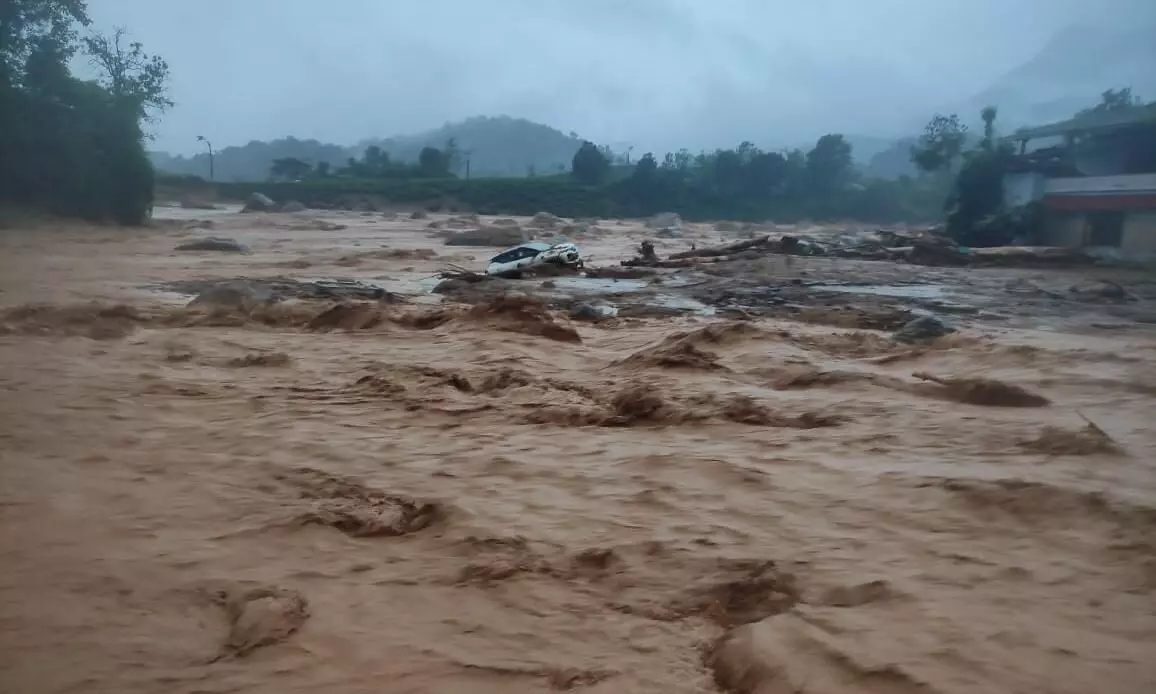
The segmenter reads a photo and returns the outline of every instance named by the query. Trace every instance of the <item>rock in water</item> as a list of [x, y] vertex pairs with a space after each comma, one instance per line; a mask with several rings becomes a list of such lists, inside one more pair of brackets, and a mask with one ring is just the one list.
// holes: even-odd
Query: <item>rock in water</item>
[[272, 211], [277, 207], [272, 199], [260, 193], [254, 192], [248, 199], [241, 212], [267, 212]]
[[588, 303], [579, 303], [572, 308], [569, 313], [570, 318], [574, 320], [591, 321], [596, 321], [602, 318], [602, 312], [596, 307]]
[[564, 222], [561, 218], [548, 212], [539, 212], [529, 221], [529, 226], [539, 229], [552, 229]]
[[916, 318], [906, 323], [893, 334], [893, 339], [900, 342], [909, 343], [929, 342], [955, 331], [955, 329], [949, 326], [936, 316], [926, 315]]
[[677, 213], [668, 212], [657, 214], [646, 222], [647, 228], [654, 229], [674, 229], [681, 230], [683, 224], [680, 217]]
[[188, 303], [187, 307], [223, 307], [241, 309], [248, 309], [259, 303], [268, 302], [273, 299], [272, 291], [267, 287], [259, 287], [243, 281], [230, 281], [209, 288], [199, 294]]
[[284, 204], [281, 209], [282, 212], [291, 213], [306, 211], [307, 207], [303, 203], [293, 200], [295, 201], [290, 201]]
[[212, 251], [242, 253], [249, 253], [250, 249], [234, 239], [223, 237], [207, 237], [205, 238], [191, 241], [178, 245], [174, 250], [181, 251]]

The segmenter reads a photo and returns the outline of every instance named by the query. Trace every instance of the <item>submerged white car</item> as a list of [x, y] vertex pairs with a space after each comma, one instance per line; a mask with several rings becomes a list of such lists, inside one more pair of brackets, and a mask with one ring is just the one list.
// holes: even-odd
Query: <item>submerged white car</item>
[[485, 273], [489, 275], [515, 275], [524, 270], [548, 264], [555, 264], [580, 270], [583, 263], [578, 247], [572, 243], [551, 244], [540, 242], [527, 242], [508, 249], [492, 258]]

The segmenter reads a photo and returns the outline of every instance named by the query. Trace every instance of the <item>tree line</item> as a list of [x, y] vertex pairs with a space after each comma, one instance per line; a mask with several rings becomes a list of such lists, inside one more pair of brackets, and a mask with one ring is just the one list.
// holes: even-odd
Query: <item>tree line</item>
[[605, 149], [585, 141], [573, 158], [570, 176], [583, 185], [604, 187], [626, 214], [647, 214], [654, 210], [673, 209], [689, 217], [749, 219], [852, 218], [871, 220], [927, 219], [935, 216], [942, 186], [933, 181], [907, 177], [892, 181], [864, 176], [854, 167], [852, 146], [841, 133], [821, 136], [810, 150], [765, 151], [747, 141], [734, 148], [694, 154], [685, 149], [665, 154], [661, 161], [652, 153], [646, 153], [625, 173]]
[[[140, 43], [130, 41], [122, 28], [107, 36], [86, 31], [90, 25], [85, 0], [3, 0], [0, 4], [0, 204], [41, 209], [53, 213], [99, 221], [139, 224], [150, 215], [154, 174], [145, 150], [142, 125], [149, 116], [172, 105], [164, 95], [169, 72], [164, 60], [146, 53]], [[87, 55], [99, 77], [93, 81], [74, 77], [68, 64], [77, 54]]]
[[460, 164], [461, 153], [454, 140], [450, 139], [442, 149], [426, 146], [421, 149], [416, 164], [395, 159], [379, 145], [369, 145], [360, 158], [349, 157], [344, 167], [335, 167], [328, 161], [311, 162], [295, 157], [285, 157], [273, 159], [269, 171], [270, 180], [293, 181], [339, 177], [359, 179], [369, 179], [448, 178], [453, 177], [452, 171]]

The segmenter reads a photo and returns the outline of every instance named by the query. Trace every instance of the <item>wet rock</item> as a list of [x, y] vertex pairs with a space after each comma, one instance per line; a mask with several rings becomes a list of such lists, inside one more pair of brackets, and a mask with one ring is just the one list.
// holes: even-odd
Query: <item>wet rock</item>
[[260, 286], [241, 281], [218, 284], [203, 291], [188, 303], [188, 307], [221, 307], [247, 309], [259, 303], [273, 300], [273, 291], [268, 287]]
[[1105, 280], [1089, 280], [1070, 287], [1069, 291], [1083, 299], [1104, 299], [1114, 301], [1122, 301], [1134, 299], [1121, 285]]
[[191, 241], [178, 245], [174, 250], [181, 251], [209, 251], [243, 253], [250, 253], [250, 248], [234, 239], [223, 237], [207, 237], [205, 238]]
[[249, 197], [241, 211], [246, 213], [255, 212], [269, 212], [276, 210], [276, 203], [270, 198], [256, 191]]
[[222, 648], [221, 657], [239, 657], [259, 648], [275, 645], [291, 637], [310, 616], [308, 601], [298, 592], [273, 586], [264, 586], [247, 590], [220, 591], [216, 597], [217, 602], [224, 608], [229, 625], [229, 630]]
[[451, 246], [477, 246], [506, 247], [519, 244], [526, 240], [526, 234], [517, 226], [504, 226], [500, 227], [482, 227], [453, 234], [445, 239], [445, 244]]
[[218, 208], [212, 203], [207, 201], [186, 199], [180, 202], [180, 207], [183, 209], [208, 210], [214, 210]]
[[573, 224], [569, 224], [561, 226], [560, 233], [564, 235], [575, 236], [583, 235], [590, 232], [590, 226], [584, 223], [577, 223]]
[[658, 214], [646, 221], [646, 227], [652, 229], [676, 229], [681, 230], [683, 223], [680, 216], [677, 213], [668, 212]]
[[900, 342], [909, 343], [930, 342], [956, 330], [937, 317], [927, 315], [918, 317], [906, 323], [893, 334], [893, 339]]
[[397, 296], [390, 294], [380, 286], [354, 279], [333, 278], [318, 280], [301, 284], [301, 297], [306, 298], [358, 298], [378, 300], [393, 300]]
[[427, 219], [429, 216], [427, 212], [423, 210], [415, 210], [410, 215], [410, 219], [415, 220]]
[[290, 201], [284, 204], [281, 209], [282, 212], [291, 213], [302, 212], [307, 210], [307, 208], [303, 203], [293, 200], [295, 201]]
[[570, 310], [569, 315], [571, 319], [583, 321], [596, 321], [603, 317], [602, 312], [595, 306], [591, 304], [583, 302], [576, 305]]
[[529, 226], [540, 229], [552, 229], [565, 222], [559, 217], [548, 212], [538, 212], [530, 221]]

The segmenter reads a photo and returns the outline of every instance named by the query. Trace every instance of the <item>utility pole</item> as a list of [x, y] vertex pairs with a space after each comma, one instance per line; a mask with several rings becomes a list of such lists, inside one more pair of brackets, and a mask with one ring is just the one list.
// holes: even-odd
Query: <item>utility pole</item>
[[214, 154], [211, 142], [202, 135], [197, 135], [197, 141], [204, 142], [208, 149], [210, 181], [215, 181], [214, 162]]

